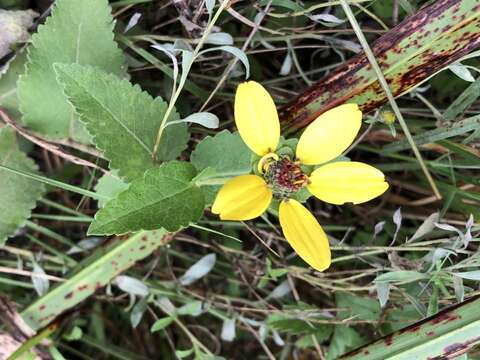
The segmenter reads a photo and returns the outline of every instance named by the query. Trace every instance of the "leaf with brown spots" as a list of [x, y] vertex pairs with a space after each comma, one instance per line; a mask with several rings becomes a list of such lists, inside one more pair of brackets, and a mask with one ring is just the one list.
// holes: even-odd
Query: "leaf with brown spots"
[[[419, 11], [382, 36], [372, 44], [372, 50], [394, 95], [398, 96], [407, 92], [443, 68], [456, 61], [480, 46], [480, 2], [472, 0], [439, 0]], [[323, 112], [346, 102], [358, 104], [363, 112], [368, 112], [381, 106], [387, 102], [386, 94], [381, 87], [366, 55], [362, 52], [308, 89], [280, 110], [280, 117], [286, 130], [294, 131], [305, 127]]]

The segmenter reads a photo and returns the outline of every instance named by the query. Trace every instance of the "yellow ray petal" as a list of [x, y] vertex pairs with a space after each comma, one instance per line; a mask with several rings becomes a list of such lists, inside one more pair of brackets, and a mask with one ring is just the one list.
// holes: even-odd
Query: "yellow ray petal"
[[309, 191], [315, 196], [321, 200], [330, 203], [340, 205], [349, 202], [356, 204], [362, 203], [370, 200], [382, 194], [387, 190], [389, 185], [384, 179], [384, 174], [379, 170], [367, 164], [359, 162], [334, 162], [320, 167], [314, 171], [309, 178], [311, 183], [307, 186]]
[[280, 126], [277, 111], [273, 100], [265, 88], [259, 83], [252, 81], [248, 81], [239, 85], [236, 92], [234, 109], [236, 126], [243, 140], [250, 149], [259, 156], [263, 156], [270, 152], [275, 151], [279, 141], [280, 135]]
[[360, 129], [362, 121], [362, 114], [357, 104], [344, 104], [328, 111], [321, 115], [309, 125], [300, 137], [296, 151], [296, 156], [303, 164], [310, 165], [325, 163], [339, 156], [350, 146], [357, 135]]
[[305, 207], [295, 200], [290, 199], [281, 202], [279, 209], [279, 217], [281, 226], [285, 237], [297, 254], [306, 262], [315, 269], [319, 271], [324, 271], [331, 265], [331, 254], [327, 236], [315, 218]]
[[218, 193], [212, 208], [212, 212], [220, 215], [221, 220], [249, 220], [260, 216], [268, 207], [272, 199], [272, 191], [261, 177], [254, 175], [242, 175], [232, 179], [225, 183]]

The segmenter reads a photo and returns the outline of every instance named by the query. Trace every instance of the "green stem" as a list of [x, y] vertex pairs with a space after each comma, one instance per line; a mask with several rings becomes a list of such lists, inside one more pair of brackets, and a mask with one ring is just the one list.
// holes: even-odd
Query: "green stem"
[[[152, 158], [155, 159], [157, 154], [161, 139], [163, 133], [167, 123], [169, 117], [173, 110], [177, 100], [180, 94], [183, 89], [186, 79], [191, 67], [191, 63], [189, 67], [183, 68], [182, 73], [178, 87], [171, 99], [169, 103], [168, 107], [162, 119], [161, 123], [155, 142], [152, 154]], [[229, 0], [223, 0], [220, 6], [214, 15], [212, 19], [208, 24], [200, 40], [195, 48], [193, 52], [192, 59], [192, 63], [198, 55], [205, 42], [210, 34], [213, 27], [221, 14], [229, 2]]]
[[105, 196], [96, 193], [68, 184], [32, 173], [21, 170], [15, 169], [2, 165], [0, 165], [0, 169], [37, 181], [42, 183], [56, 187], [82, 195], [98, 200], [100, 199], [104, 199], [108, 200], [109, 198]]

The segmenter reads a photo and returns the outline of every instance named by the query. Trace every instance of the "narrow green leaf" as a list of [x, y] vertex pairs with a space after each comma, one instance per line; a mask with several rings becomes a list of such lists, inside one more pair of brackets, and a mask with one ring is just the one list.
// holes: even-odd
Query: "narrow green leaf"
[[151, 330], [151, 332], [156, 332], [161, 330], [169, 326], [174, 320], [174, 318], [172, 317], [166, 317], [164, 318], [159, 319], [152, 325]]
[[375, 282], [389, 282], [393, 283], [398, 282], [411, 282], [423, 279], [428, 278], [428, 275], [416, 271], [408, 270], [397, 270], [399, 271], [394, 271], [382, 274], [378, 276], [375, 280]]
[[58, 62], [67, 63], [74, 63], [95, 66], [108, 72], [123, 76], [125, 72], [124, 59], [121, 51], [113, 39], [113, 20], [107, 0], [85, 0], [79, 1], [57, 0], [50, 16], [44, 24], [38, 28], [38, 32], [32, 36], [32, 43], [28, 50], [28, 62], [25, 74], [21, 76], [19, 84], [19, 95], [21, 110], [24, 115], [24, 122], [32, 129], [53, 138], [72, 138], [79, 141], [88, 141], [88, 137], [82, 125], [78, 123], [71, 107], [63, 93], [62, 87], [57, 82], [53, 64]]
[[204, 209], [204, 199], [202, 191], [191, 182], [196, 174], [194, 167], [186, 162], [173, 161], [147, 171], [144, 176], [132, 182], [128, 189], [119, 194], [116, 198], [108, 202], [103, 209], [98, 211], [89, 229], [89, 234], [120, 234], [140, 230], [149, 230], [164, 228], [170, 231], [175, 231], [199, 219]]
[[241, 61], [245, 68], [246, 73], [245, 74], [245, 78], [249, 79], [250, 75], [250, 66], [247, 55], [246, 56], [245, 52], [240, 49], [233, 46], [225, 45], [223, 46], [222, 46], [211, 48], [201, 51], [201, 54], [205, 54], [205, 53], [218, 50], [227, 52], [231, 54]]
[[[480, 128], [480, 114], [455, 123], [451, 126], [448, 127], [435, 129], [430, 131], [426, 131], [413, 137], [415, 144], [419, 146], [420, 145], [431, 143], [441, 140], [464, 134], [470, 131], [475, 130]], [[387, 145], [382, 149], [386, 152], [402, 151], [411, 148], [407, 140], [403, 140]]]
[[464, 90], [462, 94], [455, 99], [448, 107], [443, 114], [445, 120], [450, 121], [455, 120], [456, 117], [462, 113], [472, 105], [480, 95], [480, 78], [479, 78]]
[[114, 242], [108, 249], [100, 248], [84, 262], [78, 266], [78, 272], [68, 277], [67, 281], [54, 288], [44, 296], [29, 306], [21, 314], [23, 318], [32, 329], [37, 330], [46, 326], [64, 311], [78, 304], [108, 283], [118, 275], [130, 267], [136, 262], [146, 257], [165, 242], [166, 231], [162, 230], [147, 232], [140, 232], [125, 240]]
[[354, 317], [355, 319], [364, 320], [377, 320], [380, 316], [381, 308], [377, 299], [364, 297], [360, 297], [346, 292], [336, 292], [336, 303], [337, 307], [344, 310], [338, 312], [338, 317], [342, 319], [346, 319]]
[[[162, 117], [168, 105], [160, 98], [153, 98], [137, 86], [132, 85], [127, 81], [89, 66], [57, 64], [55, 66], [60, 81], [65, 87], [65, 92], [93, 137], [93, 141], [98, 148], [104, 151], [106, 158], [110, 160], [110, 167], [118, 171], [119, 175], [129, 181], [141, 176], [146, 170], [157, 166], [152, 158], [152, 151], [154, 142]], [[186, 124], [176, 124], [166, 128], [157, 156], [160, 161], [174, 160], [185, 148], [189, 137]], [[174, 112], [170, 120], [178, 119], [178, 115]]]
[[227, 129], [211, 137], [205, 137], [196, 147], [191, 156], [191, 162], [199, 172], [209, 167], [215, 170], [215, 176], [222, 177], [229, 177], [249, 173], [251, 169], [250, 161], [251, 157], [251, 152], [242, 140], [238, 133], [230, 133]]
[[453, 273], [454, 275], [464, 279], [480, 281], [480, 270], [473, 270], [475, 271], [459, 272]]
[[360, 360], [401, 360], [424, 359], [453, 359], [461, 352], [466, 351], [480, 342], [480, 313], [477, 309], [480, 305], [480, 298], [475, 297], [459, 305], [448, 308], [431, 317], [382, 338], [364, 347], [343, 356], [339, 359]]
[[[0, 244], [4, 244], [7, 238], [13, 234], [30, 216], [32, 210], [41, 196], [44, 190], [43, 185], [35, 181], [7, 171], [0, 169]], [[0, 165], [6, 166], [25, 171], [36, 172], [37, 168], [33, 161], [26, 156], [18, 147], [15, 133], [12, 128], [6, 126], [0, 128]]]
[[249, 173], [251, 170], [251, 152], [240, 137], [238, 133], [231, 133], [226, 129], [213, 137], [209, 136], [204, 138], [196, 147], [191, 156], [191, 162], [203, 176], [199, 180], [205, 195], [206, 204], [212, 204], [219, 189], [223, 178], [224, 180], [235, 176]]

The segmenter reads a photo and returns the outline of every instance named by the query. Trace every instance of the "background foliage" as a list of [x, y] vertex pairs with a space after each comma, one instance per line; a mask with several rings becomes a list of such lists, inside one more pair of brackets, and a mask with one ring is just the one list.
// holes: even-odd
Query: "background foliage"
[[[21, 329], [17, 320], [6, 320], [2, 339], [25, 343], [19, 351], [25, 359], [33, 346], [44, 359], [166, 359], [183, 358], [334, 359], [351, 350], [436, 314], [436, 318], [385, 338], [351, 357], [382, 359], [394, 356], [425, 358], [449, 352], [464, 359], [476, 359], [480, 317], [475, 310], [480, 278], [478, 247], [480, 137], [478, 61], [476, 52], [455, 62], [396, 100], [442, 198], [436, 199], [401, 128], [387, 105], [366, 114], [362, 134], [348, 158], [373, 164], [386, 173], [391, 189], [382, 198], [357, 206], [333, 206], [309, 200], [308, 205], [329, 235], [334, 256], [332, 267], [325, 273], [312, 272], [293, 252], [280, 234], [276, 211], [250, 222], [222, 222], [208, 211], [219, 185], [227, 178], [250, 171], [252, 158], [233, 125], [233, 102], [236, 86], [248, 76], [268, 88], [279, 106], [288, 103], [316, 81], [338, 69], [362, 49], [338, 1], [315, 2], [282, 0], [227, 3], [223, 1], [81, 0], [36, 1], [0, 0], [0, 25], [15, 23], [8, 31], [34, 32], [29, 45], [19, 36], [9, 36], [9, 53], [0, 60], [0, 243], [0, 292], [8, 296], [0, 304], [16, 305], [30, 332]], [[350, 6], [370, 44], [403, 20], [435, 2], [415, 0], [358, 0]], [[403, 48], [415, 46], [438, 52], [456, 43], [455, 33], [444, 20], [432, 18], [432, 27], [445, 34], [446, 40], [414, 37], [389, 53], [388, 64], [397, 67]], [[474, 0], [462, 1], [459, 9], [443, 0], [435, 5], [450, 4], [452, 12], [465, 10], [471, 38], [480, 37]], [[420, 60], [416, 51], [401, 60], [402, 71]], [[445, 314], [438, 311], [468, 299], [473, 302]], [[376, 75], [364, 68], [371, 84]], [[162, 134], [157, 152], [154, 148], [160, 130]]]

